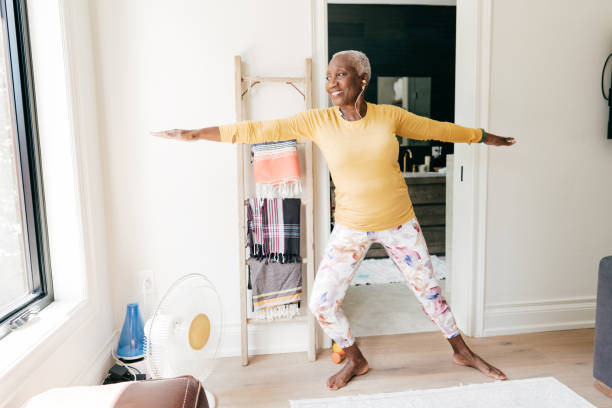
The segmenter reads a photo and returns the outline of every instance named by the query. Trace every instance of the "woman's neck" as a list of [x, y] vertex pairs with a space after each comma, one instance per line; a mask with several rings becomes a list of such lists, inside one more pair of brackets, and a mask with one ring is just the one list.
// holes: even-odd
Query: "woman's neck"
[[361, 99], [361, 103], [359, 105], [359, 112], [355, 109], [355, 105], [347, 105], [339, 106], [340, 112], [345, 120], [352, 121], [360, 120], [366, 115], [367, 109], [367, 105], [365, 101]]

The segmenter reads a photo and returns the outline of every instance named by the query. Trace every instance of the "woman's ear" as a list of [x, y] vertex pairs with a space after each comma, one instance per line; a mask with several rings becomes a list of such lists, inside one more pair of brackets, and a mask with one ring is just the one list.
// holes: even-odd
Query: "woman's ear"
[[368, 78], [367, 75], [364, 74], [362, 77], [361, 84], [362, 82], [362, 89], [364, 89], [368, 82]]

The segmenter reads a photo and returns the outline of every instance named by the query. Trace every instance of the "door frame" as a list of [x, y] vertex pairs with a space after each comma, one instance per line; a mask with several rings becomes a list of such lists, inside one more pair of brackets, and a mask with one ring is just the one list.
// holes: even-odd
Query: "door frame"
[[[383, 2], [352, 0], [311, 0], [313, 69], [313, 107], [328, 108], [328, 97], [323, 88], [328, 56], [327, 4], [394, 4], [457, 5], [455, 89], [455, 121], [466, 126], [488, 128], [490, 95], [491, 25], [491, 0], [388, 0]], [[452, 277], [450, 281], [453, 311], [459, 328], [466, 335], [479, 337], [484, 335], [486, 244], [488, 161], [488, 146], [455, 144], [453, 186], [453, 214], [462, 214], [461, 218], [454, 215], [452, 225]], [[317, 147], [314, 157], [314, 169], [316, 182], [315, 199], [315, 255], [317, 268], [328, 240], [331, 220], [329, 170]], [[318, 343], [324, 347], [329, 347], [331, 341], [318, 330]]]

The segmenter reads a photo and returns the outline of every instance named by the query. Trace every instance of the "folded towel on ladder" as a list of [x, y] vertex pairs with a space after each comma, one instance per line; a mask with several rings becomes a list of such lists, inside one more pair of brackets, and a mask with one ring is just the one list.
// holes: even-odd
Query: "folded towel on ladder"
[[269, 320], [277, 318], [290, 318], [299, 312], [297, 302], [302, 300], [302, 274], [301, 263], [292, 263], [282, 264], [275, 262], [265, 260], [261, 261], [250, 257], [249, 262], [252, 290], [253, 308], [255, 312], [255, 317]]
[[300, 214], [301, 200], [297, 198], [280, 199], [276, 198], [249, 198], [247, 207], [248, 243], [251, 256], [259, 260], [271, 260], [281, 263], [288, 263], [301, 262], [300, 251]]
[[301, 193], [299, 160], [298, 157], [296, 140], [287, 140], [289, 141], [262, 143], [252, 145], [252, 157], [253, 171], [256, 184], [256, 196], [264, 198], [277, 198], [296, 197]]

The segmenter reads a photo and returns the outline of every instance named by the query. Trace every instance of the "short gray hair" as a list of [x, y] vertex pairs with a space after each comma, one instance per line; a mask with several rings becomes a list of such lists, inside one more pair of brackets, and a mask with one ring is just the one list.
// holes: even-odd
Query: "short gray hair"
[[368, 82], [371, 78], [371, 68], [369, 60], [367, 56], [363, 52], [354, 50], [345, 50], [333, 54], [332, 59], [338, 56], [344, 56], [348, 57], [356, 69], [358, 74], [358, 75], [367, 74]]

